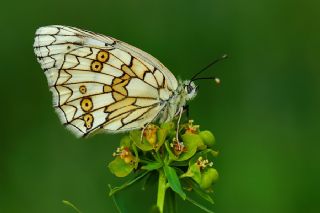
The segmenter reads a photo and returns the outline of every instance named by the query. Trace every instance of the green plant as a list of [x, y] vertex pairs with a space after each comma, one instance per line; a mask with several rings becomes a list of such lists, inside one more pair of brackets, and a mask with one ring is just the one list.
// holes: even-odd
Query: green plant
[[120, 142], [120, 146], [113, 155], [115, 157], [113, 161], [109, 163], [108, 168], [116, 177], [125, 177], [132, 173], [135, 174], [133, 178], [121, 186], [112, 188], [111, 185], [109, 195], [113, 196], [120, 191], [142, 179], [146, 179], [154, 175], [158, 175], [158, 185], [156, 211], [161, 213], [164, 211], [165, 195], [169, 197], [167, 205], [171, 212], [175, 212], [175, 194], [179, 195], [182, 199], [190, 202], [207, 212], [212, 212], [208, 209], [189, 197], [193, 192], [213, 205], [212, 192], [212, 185], [218, 180], [218, 172], [213, 166], [212, 158], [217, 156], [218, 152], [212, 149], [215, 143], [215, 138], [210, 131], [200, 131], [199, 126], [193, 124], [192, 119], [189, 122], [181, 124], [177, 133], [175, 121], [164, 123], [160, 125], [150, 124], [143, 131], [137, 130], [132, 131], [123, 137]]

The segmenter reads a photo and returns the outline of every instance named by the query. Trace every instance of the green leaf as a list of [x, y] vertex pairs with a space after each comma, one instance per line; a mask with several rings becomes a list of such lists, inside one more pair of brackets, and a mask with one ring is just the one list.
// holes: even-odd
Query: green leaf
[[114, 160], [109, 163], [108, 167], [112, 174], [113, 173], [115, 176], [120, 177], [124, 177], [130, 174], [133, 169], [134, 169], [135, 165], [130, 164], [125, 162], [124, 160], [119, 157], [116, 157]]
[[214, 204], [214, 202], [209, 192], [205, 191], [199, 187], [198, 183], [197, 183], [194, 181], [190, 179], [184, 179], [184, 184], [191, 185], [193, 191], [202, 198], [212, 204]]
[[126, 188], [130, 186], [134, 183], [141, 179], [142, 178], [150, 172], [148, 171], [144, 172], [139, 174], [131, 180], [118, 187], [111, 188], [110, 186], [110, 189], [109, 196], [111, 196], [117, 192]]
[[125, 136], [121, 138], [120, 143], [120, 148], [122, 146], [126, 147], [130, 147], [131, 145], [131, 140], [129, 136], [127, 135], [125, 135]]
[[157, 138], [156, 151], [158, 151], [161, 147], [165, 141], [167, 134], [168, 131], [165, 129], [161, 129], [161, 128], [157, 130]]
[[170, 122], [166, 122], [161, 124], [160, 127], [162, 129], [164, 129], [168, 131], [169, 132], [173, 130], [174, 132], [175, 130], [175, 123], [171, 121]]
[[175, 122], [171, 121], [170, 122], [162, 123], [160, 126], [161, 129], [163, 129], [167, 130], [167, 136], [171, 138], [175, 137], [176, 133], [176, 129], [175, 124], [176, 126]]
[[158, 169], [162, 167], [164, 165], [160, 162], [151, 162], [153, 163], [149, 163], [141, 167], [141, 169], [150, 171]]
[[214, 213], [214, 212], [210, 210], [206, 207], [202, 205], [188, 197], [186, 197], [186, 201], [187, 200], [194, 205], [198, 207], [208, 213]]
[[70, 207], [74, 210], [79, 213], [81, 213], [81, 212], [75, 205], [70, 202], [66, 200], [63, 200], [62, 203], [65, 204], [65, 205]]
[[134, 130], [130, 132], [130, 137], [131, 139], [138, 148], [144, 151], [149, 151], [154, 149], [152, 145], [143, 137], [141, 139], [141, 134], [142, 134], [140, 130]]
[[174, 191], [181, 196], [184, 201], [186, 199], [186, 195], [181, 186], [180, 181], [176, 173], [175, 169], [167, 165], [164, 165], [164, 171], [169, 184], [172, 190]]
[[176, 156], [175, 155], [171, 150], [168, 140], [167, 142], [166, 140], [165, 145], [166, 149], [169, 155], [169, 159], [175, 161], [177, 161], [178, 157]]

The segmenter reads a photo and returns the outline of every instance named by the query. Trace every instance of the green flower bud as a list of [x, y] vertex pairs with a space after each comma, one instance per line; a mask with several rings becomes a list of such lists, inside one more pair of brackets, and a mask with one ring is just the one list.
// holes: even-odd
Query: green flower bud
[[212, 184], [218, 180], [218, 175], [219, 177], [217, 170], [213, 168], [209, 168], [204, 172], [202, 173], [201, 178], [200, 187], [203, 189], [208, 189]]
[[199, 134], [199, 136], [200, 136], [204, 143], [205, 144], [209, 147], [212, 147], [215, 143], [215, 139], [214, 135], [209, 131], [207, 130], [203, 131], [202, 130]]

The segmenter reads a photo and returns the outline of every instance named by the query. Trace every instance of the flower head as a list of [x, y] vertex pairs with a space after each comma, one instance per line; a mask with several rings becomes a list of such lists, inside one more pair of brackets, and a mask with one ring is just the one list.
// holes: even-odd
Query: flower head
[[151, 145], [155, 145], [157, 141], [157, 132], [158, 128], [157, 126], [153, 124], [150, 124], [144, 129], [143, 134], [143, 135], [146, 139]]
[[199, 125], [195, 125], [193, 124], [194, 120], [189, 120], [189, 121], [186, 125], [185, 130], [186, 128], [186, 133], [190, 133], [194, 134], [198, 133], [200, 125], [199, 127]]
[[117, 157], [117, 155], [121, 159], [125, 161], [125, 163], [130, 164], [128, 163], [133, 164], [135, 162], [135, 158], [129, 148], [130, 147], [121, 146], [116, 149], [116, 152], [113, 153], [113, 157]]
[[207, 159], [203, 159], [203, 158], [204, 157], [200, 156], [197, 161], [196, 163], [199, 167], [201, 170], [202, 170], [209, 166], [210, 167], [214, 166], [213, 165], [213, 162], [211, 162]]
[[187, 147], [183, 144], [185, 143], [178, 141], [174, 136], [173, 141], [174, 142], [170, 143], [170, 147], [172, 148], [175, 155], [178, 156], [183, 153], [186, 152], [187, 152]]

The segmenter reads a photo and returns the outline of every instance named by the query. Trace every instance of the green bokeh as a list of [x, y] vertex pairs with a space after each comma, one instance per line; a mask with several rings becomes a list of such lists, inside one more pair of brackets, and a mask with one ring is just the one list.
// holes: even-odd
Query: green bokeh
[[[107, 184], [116, 185], [120, 183], [107, 169], [107, 164], [112, 158], [112, 154], [118, 144], [121, 135], [97, 135], [86, 140], [77, 139], [62, 127], [51, 105], [51, 97], [46, 80], [34, 55], [32, 47], [35, 29], [43, 25], [56, 24], [75, 26], [112, 36], [145, 50], [161, 60], [176, 76], [186, 79], [222, 53], [228, 53], [231, 58], [211, 69], [207, 74], [219, 76], [223, 83], [218, 87], [209, 82], [199, 82], [200, 90], [197, 98], [191, 102], [191, 115], [202, 128], [214, 131], [221, 155], [214, 163], [221, 177], [215, 188], [215, 204], [212, 208], [215, 212], [232, 213], [237, 212], [282, 213], [319, 212], [320, 184], [320, 142], [319, 138], [320, 80], [319, 58], [320, 54], [320, 1], [279, 0], [242, 1], [232, 0], [228, 1], [206, 0], [199, 1], [173, 0], [152, 1], [114, 0], [93, 1], [40, 0], [36, 1], [2, 1], [0, 19], [1, 27], [1, 123], [0, 156], [0, 212], [74, 212], [62, 204], [60, 200], [67, 199], [77, 205], [84, 213], [95, 212], [117, 212], [107, 194]], [[146, 212], [156, 198], [152, 188], [143, 192], [134, 187], [119, 196], [129, 212]], [[201, 210], [179, 200], [178, 205], [180, 212], [197, 212]]]

